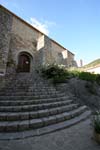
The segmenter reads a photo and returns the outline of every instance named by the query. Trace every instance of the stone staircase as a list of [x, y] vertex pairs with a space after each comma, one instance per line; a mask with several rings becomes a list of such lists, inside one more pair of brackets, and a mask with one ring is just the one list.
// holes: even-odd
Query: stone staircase
[[58, 91], [49, 83], [45, 80], [41, 78], [38, 74], [34, 73], [34, 75], [30, 73], [18, 73], [20, 74], [16, 74], [15, 78], [10, 82], [8, 86], [0, 90], [0, 138], [3, 139], [8, 139], [13, 138], [13, 139], [26, 137], [30, 136], [39, 135], [46, 133], [52, 132], [72, 125], [85, 119], [90, 116], [91, 113], [86, 106], [81, 106], [78, 104], [74, 103], [73, 98]]

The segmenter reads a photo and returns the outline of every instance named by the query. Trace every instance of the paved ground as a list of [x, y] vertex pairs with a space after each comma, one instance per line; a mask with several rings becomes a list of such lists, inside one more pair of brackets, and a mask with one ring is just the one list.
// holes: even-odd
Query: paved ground
[[99, 145], [93, 140], [92, 135], [92, 129], [90, 125], [90, 121], [88, 120], [83, 122], [82, 122], [69, 128], [59, 131], [49, 134], [40, 136], [38, 137], [33, 137], [25, 139], [19, 140], [11, 140], [5, 141], [1, 140], [0, 143], [0, 150], [100, 150], [100, 145]]

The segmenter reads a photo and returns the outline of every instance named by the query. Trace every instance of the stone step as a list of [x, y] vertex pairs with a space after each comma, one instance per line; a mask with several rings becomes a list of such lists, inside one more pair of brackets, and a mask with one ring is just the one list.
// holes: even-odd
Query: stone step
[[[52, 84], [45, 82], [42, 81], [42, 83], [40, 80], [36, 80], [28, 81], [29, 80], [31, 79], [26, 79], [25, 81], [19, 81], [21, 80], [16, 81], [12, 80], [13, 82], [12, 86], [15, 85], [31, 85], [40, 86], [38, 85], [51, 86], [52, 88]], [[27, 83], [26, 81], [27, 80]]]
[[13, 89], [8, 89], [8, 88], [4, 90], [4, 89], [0, 91], [0, 93], [4, 93], [5, 95], [5, 92], [11, 92], [9, 93], [14, 92], [61, 92], [56, 90], [57, 89], [51, 89], [47, 88], [43, 89], [45, 88], [37, 88], [39, 89], [35, 88], [29, 88], [31, 87], [22, 89], [17, 88], [19, 89], [11, 88]]
[[21, 90], [34, 89], [38, 91], [39, 90], [57, 90], [53, 87], [47, 86], [48, 87], [40, 86], [33, 86], [35, 85], [31, 86], [30, 85], [28, 86], [9, 86], [2, 89], [5, 90]]
[[50, 94], [55, 95], [59, 95], [60, 94], [61, 96], [65, 94], [63, 93], [59, 93], [54, 91], [55, 92], [52, 91], [51, 93], [50, 91], [40, 92], [36, 91], [38, 92], [24, 92], [26, 91], [20, 92], [21, 91], [17, 92], [0, 92], [0, 96], [4, 96], [2, 95], [9, 96], [14, 96], [12, 95], [17, 96], [22, 96], [27, 95], [25, 96], [29, 95], [33, 96], [42, 95], [52, 95]]
[[54, 89], [53, 85], [51, 88], [49, 85], [45, 86], [45, 84], [39, 85], [41, 84], [37, 85], [39, 84], [34, 85], [36, 84], [20, 84], [14, 85], [15, 84], [9, 86], [11, 87], [8, 88], [16, 88], [14, 87], [19, 88], [28, 87], [41, 88], [47, 88]]
[[31, 80], [29, 79], [21, 80], [17, 79], [19, 80], [12, 80], [14, 84], [12, 85], [16, 85], [20, 84], [21, 85], [22, 84], [24, 85], [27, 84], [25, 85], [30, 84], [33, 85], [31, 84], [38, 85], [47, 85], [45, 86], [51, 85], [49, 83], [39, 80]]
[[82, 106], [77, 109], [69, 112], [66, 112], [52, 116], [48, 117], [45, 117], [37, 119], [33, 119], [20, 121], [0, 121], [0, 132], [12, 132], [21, 131], [34, 129], [41, 128], [45, 126], [52, 125], [50, 124], [55, 124], [59, 122], [62, 122], [66, 120], [69, 120], [83, 113], [87, 108], [86, 106]]
[[[31, 81], [40, 81], [43, 82], [41, 81], [48, 83], [50, 81], [45, 81], [47, 80], [41, 77], [36, 74], [32, 75], [34, 76], [23, 76], [19, 75], [14, 77], [12, 80], [17, 81], [26, 81], [26, 82]], [[27, 79], [28, 79], [29, 80], [27, 80]]]
[[22, 112], [31, 111], [35, 111], [45, 109], [53, 108], [66, 105], [70, 102], [68, 101], [65, 100], [65, 101], [56, 102], [52, 103], [47, 103], [39, 104], [29, 105], [15, 106], [0, 106], [0, 112]]
[[63, 124], [63, 122], [71, 122], [73, 119], [78, 118], [83, 115], [84, 117], [84, 114], [88, 116], [89, 112], [87, 107], [85, 106], [80, 106], [79, 104], [75, 104], [72, 97], [67, 96], [63, 93], [59, 92], [55, 87], [38, 75], [36, 74], [26, 73], [22, 73], [20, 74], [16, 74], [15, 78], [14, 78], [8, 83], [6, 87], [1, 90], [0, 91], [0, 134], [7, 134], [8, 132], [11, 134], [15, 132], [18, 134], [19, 133], [26, 132], [26, 130], [30, 131], [33, 130], [35, 131], [43, 129], [48, 128], [55, 125], [56, 126], [60, 126], [57, 124]]
[[36, 82], [40, 81], [40, 83], [44, 83], [43, 82], [47, 84], [51, 82], [48, 81], [43, 79], [45, 78], [43, 78], [35, 77], [37, 78], [32, 77], [28, 77], [26, 76], [25, 78], [18, 76], [20, 77], [16, 77], [12, 79], [12, 80], [16, 82], [20, 81], [21, 82], [25, 81], [26, 82], [30, 82], [35, 81]]
[[59, 114], [64, 112], [68, 112], [78, 108], [78, 104], [70, 104], [70, 102], [67, 106], [65, 105], [66, 106], [61, 106], [59, 107], [42, 110], [30, 112], [6, 112], [8, 113], [4, 112], [6, 113], [2, 112], [0, 114], [0, 121], [15, 121], [20, 120], [18, 121], [23, 120], [34, 119], [39, 118], [51, 116]]
[[0, 140], [14, 140], [21, 139], [25, 138], [38, 136], [46, 134], [57, 131], [63, 129], [70, 127], [73, 125], [74, 125], [89, 118], [91, 114], [91, 111], [87, 110], [86, 111], [77, 116], [76, 117], [69, 120], [66, 120], [62, 122], [58, 122], [54, 124], [47, 126], [37, 129], [34, 130], [34, 129], [24, 131], [23, 133], [23, 131], [17, 132], [11, 131], [13, 132], [7, 132], [3, 131], [5, 132], [2, 131], [0, 134]]
[[[53, 85], [43, 82], [37, 81], [33, 81], [29, 82], [29, 80], [28, 82], [22, 81], [24, 82], [20, 81], [16, 82], [12, 80], [13, 85], [12, 83], [11, 86], [11, 87], [16, 86], [22, 86], [20, 85], [25, 86], [26, 84], [26, 86], [30, 85], [31, 86], [35, 85], [33, 86], [39, 87], [37, 86], [50, 87], [48, 86], [52, 87]], [[25, 79], [27, 80], [29, 79]]]
[[42, 99], [52, 98], [63, 97], [66, 95], [62, 93], [63, 94], [51, 95], [44, 95], [30, 96], [3, 96], [5, 95], [1, 96], [0, 94], [0, 100], [31, 100], [34, 99], [32, 100], [36, 99], [40, 99], [44, 98]]
[[0, 100], [0, 106], [17, 106], [21, 105], [19, 106], [23, 105], [27, 105], [38, 104], [46, 103], [50, 103], [53, 102], [51, 103], [55, 102], [62, 101], [66, 100], [68, 102], [69, 100], [72, 104], [72, 100], [70, 100], [71, 98], [70, 99], [67, 95], [66, 97], [51, 98], [45, 99], [41, 99], [27, 100]]

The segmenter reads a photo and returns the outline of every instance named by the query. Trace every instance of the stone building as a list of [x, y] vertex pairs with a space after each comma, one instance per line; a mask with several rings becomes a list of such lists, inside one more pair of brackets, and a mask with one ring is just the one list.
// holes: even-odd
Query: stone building
[[76, 62], [74, 60], [74, 54], [55, 41], [50, 38], [43, 33], [38, 30], [22, 19], [2, 6], [0, 4], [0, 74], [4, 74], [8, 71], [12, 71], [27, 72], [31, 72], [39, 66], [41, 65], [57, 63], [55, 64], [62, 64], [66, 66], [67, 67], [76, 66]]

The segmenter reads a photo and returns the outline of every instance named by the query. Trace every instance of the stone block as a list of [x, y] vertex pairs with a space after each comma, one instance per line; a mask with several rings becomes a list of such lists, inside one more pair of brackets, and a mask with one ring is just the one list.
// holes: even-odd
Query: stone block
[[65, 119], [63, 115], [64, 114], [60, 114], [56, 115], [56, 121], [59, 122], [66, 120]]
[[26, 121], [20, 121], [18, 124], [18, 131], [23, 131], [29, 129], [29, 120], [24, 120]]
[[34, 119], [39, 117], [38, 112], [29, 112], [29, 119]]
[[29, 126], [31, 129], [35, 129], [38, 128], [43, 127], [43, 121], [40, 119], [33, 119], [29, 121]]
[[38, 111], [38, 114], [40, 118], [42, 117], [46, 117], [49, 116], [49, 110], [47, 108], [46, 110], [42, 110]]
[[17, 121], [15, 122], [8, 122], [7, 126], [6, 127], [6, 131], [8, 132], [12, 131], [10, 132], [14, 131], [18, 131], [18, 122]]
[[56, 123], [56, 117], [54, 116], [51, 116], [43, 118], [43, 121], [45, 126]]

